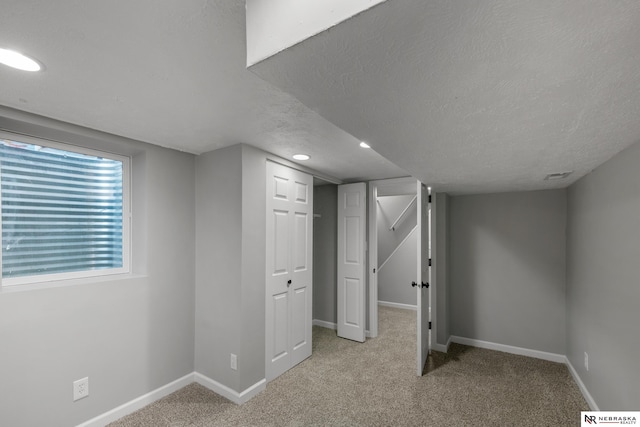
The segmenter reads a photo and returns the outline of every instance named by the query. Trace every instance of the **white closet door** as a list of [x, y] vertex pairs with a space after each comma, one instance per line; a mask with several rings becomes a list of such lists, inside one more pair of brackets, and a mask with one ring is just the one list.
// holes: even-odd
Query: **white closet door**
[[338, 336], [361, 342], [365, 342], [365, 329], [366, 263], [366, 183], [355, 183], [338, 186], [338, 249], [337, 272], [338, 278], [337, 289], [338, 319], [337, 332]]
[[267, 269], [266, 288], [266, 376], [268, 381], [272, 380], [311, 355], [312, 339], [312, 254], [313, 178], [308, 174], [268, 161], [267, 166], [267, 210], [266, 263]]

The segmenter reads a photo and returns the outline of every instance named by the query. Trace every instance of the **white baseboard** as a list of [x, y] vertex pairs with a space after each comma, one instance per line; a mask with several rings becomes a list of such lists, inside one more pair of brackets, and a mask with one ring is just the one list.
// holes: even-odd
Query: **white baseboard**
[[196, 382], [237, 404], [242, 404], [246, 402], [266, 388], [266, 380], [262, 379], [254, 385], [239, 393], [197, 372], [193, 372], [168, 384], [132, 400], [85, 422], [78, 425], [77, 427], [102, 427], [142, 408], [174, 392], [194, 382]]
[[335, 323], [317, 319], [313, 319], [312, 323], [313, 325], [335, 330], [337, 329], [337, 324]]
[[432, 349], [443, 353], [448, 353], [449, 347], [452, 341], [452, 336], [449, 336], [449, 337], [446, 344], [432, 343]]
[[[312, 325], [326, 328], [334, 330], [337, 330], [337, 324], [335, 323], [317, 319], [313, 319], [312, 324]], [[371, 334], [369, 330], [365, 330], [365, 337], [370, 338], [371, 338]]]
[[194, 375], [195, 382], [200, 384], [212, 391], [222, 396], [239, 405], [243, 404], [262, 391], [266, 388], [266, 379], [263, 379], [241, 392], [240, 393], [210, 378], [199, 373], [195, 372]]
[[600, 409], [582, 381], [577, 372], [566, 356], [565, 358], [565, 362], [574, 380], [578, 386], [583, 396], [587, 402], [592, 412], [593, 411], [600, 411]]
[[[566, 356], [558, 354], [500, 344], [478, 340], [455, 336], [451, 336], [447, 344], [447, 351], [451, 342], [482, 348], [531, 357], [565, 364], [590, 408], [593, 411], [599, 411], [600, 409], [591, 395], [575, 369]], [[439, 350], [434, 347], [434, 349]]]
[[103, 427], [110, 423], [138, 410], [194, 382], [194, 374], [190, 373], [172, 382], [132, 400], [87, 421], [78, 425], [77, 427]]
[[[266, 379], [261, 380], [239, 393], [220, 383], [197, 372], [193, 372], [102, 414], [76, 426], [79, 427], [102, 427], [144, 407], [194, 382], [198, 383], [237, 404], [243, 404], [262, 391], [266, 389]], [[598, 406], [567, 357], [562, 355], [483, 341], [450, 335], [447, 345], [437, 344], [432, 345], [433, 350], [447, 352], [451, 342], [537, 358], [565, 364], [592, 411], [600, 411]], [[312, 324], [336, 330], [335, 323], [314, 319]]]
[[378, 300], [378, 305], [383, 306], [395, 308], [405, 309], [410, 310], [417, 311], [417, 306], [415, 305], [405, 304], [392, 302], [382, 301]]
[[439, 352], [446, 353], [448, 352], [448, 348], [446, 345], [435, 343], [434, 342], [431, 346], [431, 349]]
[[482, 348], [520, 355], [546, 360], [558, 363], [565, 363], [566, 357], [563, 355], [536, 350], [495, 343], [479, 340], [456, 336], [451, 336], [451, 342]]

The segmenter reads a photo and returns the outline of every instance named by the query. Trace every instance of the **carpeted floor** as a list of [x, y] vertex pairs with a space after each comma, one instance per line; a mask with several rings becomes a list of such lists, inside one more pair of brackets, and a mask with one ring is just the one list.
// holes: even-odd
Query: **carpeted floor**
[[313, 356], [268, 384], [266, 390], [242, 406], [238, 406], [195, 383], [111, 424], [110, 427], [209, 426], [549, 426], [580, 425], [580, 411], [589, 409], [565, 365], [516, 355], [453, 344], [448, 354], [434, 352], [428, 362], [425, 375], [420, 378], [415, 375], [415, 312], [385, 307], [379, 307], [379, 337], [362, 344], [337, 338], [334, 330], [313, 327]]

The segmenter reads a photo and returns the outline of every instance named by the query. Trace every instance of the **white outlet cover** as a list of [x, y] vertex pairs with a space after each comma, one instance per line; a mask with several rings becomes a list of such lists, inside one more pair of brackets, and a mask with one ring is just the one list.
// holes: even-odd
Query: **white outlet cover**
[[237, 355], [231, 353], [230, 358], [230, 365], [231, 369], [236, 370], [237, 370]]
[[88, 376], [84, 378], [80, 379], [73, 382], [73, 402], [84, 398], [89, 395], [89, 383]]
[[584, 355], [584, 363], [586, 371], [589, 371], [589, 366], [588, 353], [585, 352]]

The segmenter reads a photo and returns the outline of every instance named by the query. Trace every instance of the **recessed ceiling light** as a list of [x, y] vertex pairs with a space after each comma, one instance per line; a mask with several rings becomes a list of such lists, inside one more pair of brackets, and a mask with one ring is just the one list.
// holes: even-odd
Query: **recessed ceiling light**
[[0, 48], [0, 63], [1, 63], [14, 68], [25, 71], [32, 71], [32, 72], [41, 70], [42, 66], [35, 60], [15, 51]]
[[543, 179], [546, 180], [556, 180], [563, 179], [567, 177], [574, 172], [572, 171], [567, 171], [569, 172], [553, 173], [549, 174]]
[[360, 147], [365, 148], [370, 148], [370, 144], [369, 146], [366, 142], [362, 141], [361, 143], [360, 141]]
[[306, 160], [310, 159], [310, 156], [305, 154], [296, 154], [292, 156], [295, 160]]

